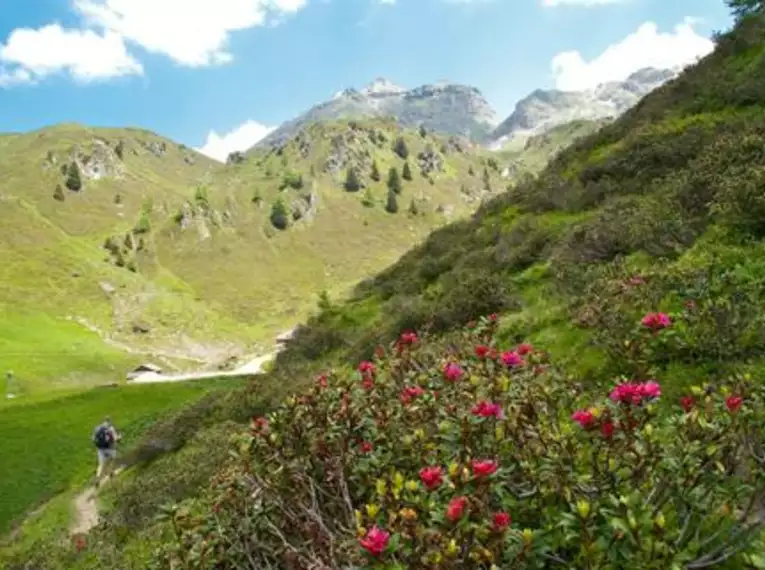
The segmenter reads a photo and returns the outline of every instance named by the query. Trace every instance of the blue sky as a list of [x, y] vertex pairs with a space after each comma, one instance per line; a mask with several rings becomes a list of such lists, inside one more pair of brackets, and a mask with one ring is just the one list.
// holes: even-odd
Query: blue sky
[[0, 131], [24, 131], [60, 122], [79, 122], [99, 126], [140, 126], [196, 147], [204, 146], [213, 154], [251, 143], [269, 129], [346, 87], [361, 87], [380, 75], [408, 88], [443, 79], [478, 86], [502, 118], [511, 112], [516, 101], [535, 88], [586, 88], [604, 80], [619, 79], [646, 65], [667, 66], [684, 64], [710, 51], [710, 32], [731, 26], [723, 0], [3, 0], [0, 21]]

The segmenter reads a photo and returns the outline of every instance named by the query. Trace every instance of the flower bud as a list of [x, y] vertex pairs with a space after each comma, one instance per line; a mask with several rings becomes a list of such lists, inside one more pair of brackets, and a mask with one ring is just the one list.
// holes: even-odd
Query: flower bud
[[454, 478], [458, 475], [459, 471], [459, 466], [458, 464], [453, 462], [449, 466], [448, 470], [450, 477]]
[[577, 511], [579, 515], [583, 519], [587, 519], [590, 512], [591, 507], [590, 503], [586, 500], [582, 499], [582, 500], [577, 501], [576, 506]]
[[423, 429], [419, 428], [414, 432], [416, 438], [420, 439], [424, 439], [425, 435], [425, 433]]
[[663, 529], [664, 529], [666, 521], [664, 516], [662, 512], [659, 512], [654, 519], [654, 522], [658, 528]]
[[406, 489], [409, 491], [415, 491], [418, 489], [418, 485], [417, 481], [411, 480], [410, 480], [406, 482]]
[[451, 557], [456, 555], [458, 553], [459, 549], [457, 545], [456, 540], [452, 539], [451, 539], [448, 544], [446, 550], [446, 554]]
[[372, 519], [373, 519], [379, 514], [380, 508], [378, 505], [374, 504], [370, 504], [366, 505], [366, 511], [368, 516]]
[[526, 528], [521, 532], [524, 543], [526, 547], [530, 546], [533, 540], [533, 531], [530, 529]]
[[387, 491], [387, 486], [386, 481], [382, 479], [378, 479], [376, 482], [376, 492], [378, 496], [385, 496], [385, 495]]

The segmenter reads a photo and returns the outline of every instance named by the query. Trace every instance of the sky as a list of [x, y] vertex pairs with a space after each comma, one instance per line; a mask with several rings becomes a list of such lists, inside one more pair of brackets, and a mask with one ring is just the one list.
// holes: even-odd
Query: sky
[[129, 126], [145, 128], [198, 149], [221, 161], [230, 151], [247, 149], [272, 129], [347, 87], [361, 88], [380, 76], [409, 88], [444, 80], [478, 87], [502, 119], [511, 113], [516, 102], [536, 88], [585, 89], [606, 81], [623, 79], [643, 66], [668, 67], [689, 64], [712, 50], [711, 33], [729, 28], [732, 22], [723, 0], [0, 0], [0, 132], [28, 131], [66, 121], [96, 126]]

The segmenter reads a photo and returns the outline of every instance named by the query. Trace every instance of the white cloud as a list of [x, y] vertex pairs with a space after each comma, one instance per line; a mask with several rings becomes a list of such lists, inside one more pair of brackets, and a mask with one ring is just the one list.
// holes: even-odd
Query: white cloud
[[546, 7], [556, 7], [565, 5], [578, 6], [585, 6], [587, 7], [614, 4], [625, 3], [631, 0], [542, 0], [542, 5]]
[[151, 52], [164, 55], [183, 65], [190, 66], [201, 66], [228, 62], [233, 58], [227, 47], [230, 33], [264, 25], [281, 16], [295, 13], [306, 5], [307, 0], [75, 0], [75, 6], [89, 25], [114, 32]]
[[225, 134], [219, 135], [216, 131], [212, 130], [208, 133], [207, 139], [204, 145], [196, 150], [210, 157], [219, 161], [224, 162], [230, 153], [236, 151], [244, 151], [250, 148], [265, 137], [276, 128], [268, 126], [249, 120]]
[[637, 30], [620, 41], [607, 47], [601, 54], [587, 62], [577, 50], [558, 53], [552, 60], [552, 70], [558, 90], [579, 90], [593, 87], [604, 82], [624, 79], [632, 73], [645, 67], [668, 68], [687, 65], [712, 51], [714, 47], [713, 41], [697, 33], [693, 28], [694, 20], [687, 18], [670, 32], [660, 32], [654, 22], [645, 22]]
[[38, 29], [18, 28], [12, 31], [5, 43], [0, 45], [0, 86], [6, 86], [34, 81], [58, 72], [67, 71], [76, 79], [84, 82], [104, 79], [117, 76], [144, 73], [141, 64], [129, 54], [121, 37], [113, 32], [101, 34], [88, 30], [64, 29], [58, 24], [51, 24]]

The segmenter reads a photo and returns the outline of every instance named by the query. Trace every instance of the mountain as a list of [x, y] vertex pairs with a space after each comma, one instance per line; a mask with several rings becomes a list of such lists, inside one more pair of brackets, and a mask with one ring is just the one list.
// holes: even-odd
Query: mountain
[[422, 125], [429, 130], [443, 134], [462, 136], [478, 141], [483, 141], [498, 123], [496, 114], [479, 90], [473, 87], [444, 82], [411, 89], [400, 87], [385, 78], [379, 78], [363, 89], [347, 89], [338, 93], [330, 100], [317, 105], [298, 117], [283, 124], [257, 144], [255, 148], [279, 146], [309, 124], [319, 121], [341, 119], [355, 119], [379, 117], [394, 117], [402, 126], [415, 128]]
[[[0, 276], [4, 284], [0, 299], [0, 353], [27, 393], [97, 383], [147, 358], [169, 369], [207, 367], [264, 350], [275, 336], [311, 312], [322, 289], [336, 296], [362, 278], [380, 270], [438, 226], [470, 214], [483, 201], [506, 187], [498, 160], [465, 139], [403, 129], [390, 119], [312, 123], [277, 148], [258, 150], [225, 166], [158, 135], [137, 129], [94, 129], [78, 125], [61, 125], [30, 133], [0, 136], [0, 200], [4, 218], [0, 233]], [[399, 178], [399, 193], [391, 197], [386, 182], [392, 168]], [[49, 339], [42, 353], [35, 347], [42, 337]]]
[[680, 69], [666, 69], [644, 68], [630, 75], [626, 80], [603, 83], [592, 89], [579, 91], [543, 90], [536, 90], [518, 102], [512, 114], [491, 133], [492, 147], [501, 147], [504, 142], [515, 137], [523, 137], [544, 132], [555, 126], [577, 120], [596, 120], [617, 117], [633, 106], [644, 96], [678, 75]]

